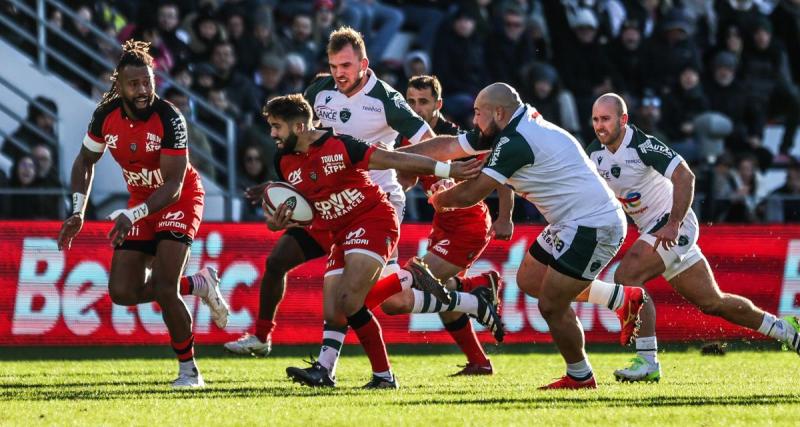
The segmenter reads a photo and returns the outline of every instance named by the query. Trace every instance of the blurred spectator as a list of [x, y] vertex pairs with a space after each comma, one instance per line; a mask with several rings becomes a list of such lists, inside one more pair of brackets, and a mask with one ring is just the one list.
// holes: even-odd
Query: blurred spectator
[[400, 31], [404, 20], [402, 12], [396, 8], [382, 4], [379, 0], [348, 0], [342, 10], [340, 16], [343, 22], [362, 33], [364, 37], [368, 55], [375, 64], [380, 63], [383, 56], [395, 34]]
[[302, 93], [306, 87], [306, 78], [308, 66], [303, 57], [296, 53], [289, 53], [286, 57], [286, 73], [283, 80], [286, 93]]
[[770, 16], [772, 22], [774, 27], [775, 36], [781, 39], [785, 45], [793, 79], [796, 84], [800, 84], [800, 0], [779, 0], [777, 7]]
[[636, 21], [640, 24], [640, 29], [645, 39], [657, 36], [658, 27], [661, 19], [668, 12], [672, 6], [672, 2], [668, 0], [625, 0], [624, 2], [627, 13], [627, 18]]
[[760, 205], [764, 198], [763, 190], [760, 185], [761, 177], [757, 170], [757, 159], [751, 155], [743, 155], [738, 161], [735, 168], [731, 167], [731, 159], [727, 156], [723, 156], [718, 163], [715, 172], [714, 196], [716, 200], [714, 212], [714, 221], [719, 222], [753, 223], [758, 221], [764, 209]]
[[[225, 17], [225, 25], [226, 33], [229, 42], [233, 45], [236, 58], [243, 58], [254, 53], [249, 50], [252, 46], [250, 34], [252, 33], [243, 11], [239, 9], [233, 9]], [[244, 64], [240, 61], [237, 61], [236, 69], [244, 75], [248, 76], [252, 73], [253, 69], [248, 67], [249, 64]]]
[[189, 143], [191, 147], [189, 151], [189, 160], [195, 169], [199, 171], [205, 176], [213, 181], [216, 176], [216, 170], [211, 162], [206, 159], [213, 158], [213, 153], [211, 145], [205, 134], [199, 131], [194, 124], [192, 119], [193, 115], [191, 106], [189, 96], [185, 94], [176, 88], [168, 88], [162, 97], [178, 108], [187, 120], [187, 134]]
[[401, 9], [404, 16], [405, 26], [413, 29], [416, 35], [415, 40], [411, 46], [421, 49], [430, 54], [433, 50], [437, 33], [446, 14], [442, 10], [442, 3], [448, 3], [435, 0], [395, 0], [393, 3], [397, 4]]
[[[600, 45], [596, 39], [598, 26], [598, 22], [594, 13], [588, 9], [581, 9], [573, 15], [571, 23], [574, 36], [572, 47], [555, 53], [556, 62], [562, 82], [572, 93], [575, 98], [579, 117], [586, 121], [591, 115], [591, 108], [596, 98], [600, 95], [608, 92], [612, 92], [621, 85], [604, 46]], [[589, 141], [595, 138], [591, 126], [582, 126], [582, 140]]]
[[724, 34], [721, 39], [723, 41], [714, 48], [709, 50], [706, 54], [705, 63], [707, 64], [712, 63], [717, 54], [723, 51], [733, 53], [737, 59], [737, 64], [741, 63], [744, 52], [744, 42], [741, 31], [738, 26], [732, 25], [727, 27]]
[[[717, 20], [717, 27], [718, 35], [722, 36], [727, 34], [727, 29], [731, 26], [735, 26], [739, 28], [742, 34], [753, 34], [756, 29], [756, 23], [761, 19], [765, 17], [761, 12], [754, 0], [717, 0], [714, 4]], [[752, 40], [745, 39], [746, 48]], [[718, 44], [723, 44], [722, 40], [718, 38]]]
[[709, 109], [710, 104], [700, 82], [700, 70], [694, 64], [687, 64], [680, 73], [677, 85], [673, 86], [663, 97], [663, 129], [668, 138], [673, 142], [669, 145], [691, 164], [700, 159], [701, 155], [699, 144], [695, 137], [695, 118]]
[[427, 75], [431, 73], [431, 60], [429, 55], [423, 51], [418, 50], [407, 53], [404, 59], [403, 70], [406, 81], [415, 76], [422, 75]]
[[323, 49], [327, 44], [330, 34], [338, 27], [335, 10], [336, 6], [334, 0], [315, 0], [313, 4], [313, 25], [312, 40], [318, 48], [318, 55], [324, 54]]
[[[227, 90], [222, 87], [213, 87], [208, 93], [207, 98], [208, 102], [219, 112], [231, 118], [234, 122], [234, 126], [241, 121], [241, 112], [236, 104], [230, 101]], [[220, 135], [226, 135], [227, 130], [224, 122], [209, 113], [198, 113], [198, 117], [202, 122], [206, 124]], [[217, 152], [216, 155], [223, 155], [223, 152]]]
[[734, 130], [726, 140], [726, 148], [735, 153], [754, 153], [758, 156], [761, 168], [767, 167], [771, 162], [771, 154], [761, 146], [761, 136], [763, 132], [763, 127], [759, 120], [758, 104], [746, 96], [747, 92], [745, 87], [736, 75], [737, 61], [735, 55], [729, 52], [720, 52], [713, 60], [711, 81], [705, 86], [711, 109], [727, 116], [734, 124]]
[[211, 52], [212, 53], [211, 62], [216, 72], [216, 86], [223, 88], [226, 94], [225, 97], [231, 104], [229, 110], [239, 110], [238, 116], [247, 123], [260, 111], [259, 103], [253, 82], [236, 70], [236, 55], [233, 46], [230, 42], [220, 42], [213, 46]]
[[[76, 19], [63, 19], [63, 30], [80, 44], [90, 51], [95, 53], [103, 52], [94, 33], [92, 33], [90, 27], [93, 17], [92, 9], [88, 6], [82, 5], [75, 10]], [[83, 67], [91, 74], [95, 74], [103, 68], [88, 54], [63, 37], [54, 33], [48, 34], [48, 39], [54, 49], [60, 51], [64, 57], [75, 65]], [[49, 67], [54, 71], [62, 75], [76, 87], [87, 95], [91, 93], [91, 83], [67, 66], [59, 58], [50, 61]]]
[[632, 114], [633, 118], [631, 120], [645, 133], [653, 136], [667, 145], [671, 146], [670, 140], [662, 129], [661, 125], [662, 109], [661, 111], [662, 103], [661, 98], [651, 90], [646, 90], [634, 113]]
[[288, 91], [283, 79], [286, 72], [286, 61], [282, 58], [273, 54], [265, 54], [262, 58], [256, 76], [256, 81], [258, 92], [258, 99], [262, 104], [267, 100], [273, 97], [288, 94]]
[[782, 216], [779, 220], [787, 222], [800, 222], [800, 163], [794, 161], [787, 169], [786, 183], [772, 194], [779, 196], [781, 200], [781, 212]]
[[[36, 194], [15, 194], [6, 196], [5, 218], [12, 219], [61, 219], [64, 208], [53, 204], [53, 197]], [[37, 167], [33, 157], [27, 154], [17, 159], [12, 168], [9, 184], [10, 189], [27, 190], [38, 190], [42, 187], [37, 175]], [[59, 197], [57, 203], [62, 204]]]
[[649, 73], [653, 67], [647, 63], [652, 58], [647, 52], [638, 21], [627, 20], [622, 24], [619, 36], [611, 44], [609, 53], [611, 61], [622, 79], [622, 92], [627, 98], [638, 99], [642, 96]]
[[580, 122], [575, 101], [571, 93], [561, 87], [556, 69], [548, 64], [540, 62], [533, 62], [523, 72], [524, 83], [519, 87], [524, 102], [531, 104], [540, 112], [545, 119], [563, 128], [576, 136], [581, 134]]
[[486, 59], [490, 80], [494, 82], [503, 82], [515, 87], [519, 87], [521, 80], [520, 71], [525, 64], [535, 59], [536, 55], [533, 45], [528, 43], [523, 36], [526, 31], [526, 19], [523, 9], [514, 3], [506, 3], [502, 11], [502, 24], [500, 28], [493, 29], [486, 41], [485, 49]]
[[[157, 28], [150, 26], [138, 26], [134, 32], [131, 38], [144, 41], [151, 43], [149, 52], [153, 58], [153, 68], [155, 72], [160, 71], [169, 74], [175, 62], [171, 53], [164, 43]], [[162, 83], [161, 78], [156, 75], [156, 87], [160, 88]]]
[[276, 35], [275, 30], [274, 21], [271, 9], [267, 8], [261, 8], [254, 16], [251, 26], [245, 25], [246, 34], [236, 41], [237, 63], [238, 68], [247, 76], [252, 76], [257, 70], [264, 54], [284, 55], [285, 49], [282, 43]]
[[779, 150], [783, 162], [788, 161], [788, 156], [793, 145], [800, 117], [800, 92], [797, 87], [792, 81], [785, 49], [782, 43], [772, 37], [772, 25], [766, 18], [758, 20], [755, 24], [755, 31], [752, 35], [751, 47], [745, 51], [744, 60], [741, 67], [741, 74], [751, 97], [759, 103], [758, 111], [762, 114], [763, 119], [770, 119], [778, 117], [784, 117], [784, 131], [782, 140]]
[[189, 46], [192, 53], [192, 63], [210, 61], [212, 47], [222, 42], [225, 38], [224, 28], [215, 20], [212, 5], [206, 4], [185, 20], [189, 23], [190, 41]]
[[179, 28], [181, 18], [180, 14], [180, 10], [177, 4], [168, 1], [161, 4], [157, 10], [157, 24], [161, 39], [176, 63], [185, 64], [189, 62], [191, 58], [191, 51], [187, 43], [189, 36], [185, 31]]
[[170, 74], [174, 81], [178, 84], [186, 88], [190, 88], [193, 86], [194, 80], [193, 76], [188, 64], [180, 63], [173, 67]]
[[[239, 165], [240, 169], [239, 182], [242, 189], [270, 180], [269, 172], [266, 160], [260, 147], [255, 145], [248, 145], [241, 152]], [[244, 202], [242, 204], [241, 221], [260, 221], [263, 217], [263, 211], [261, 205]]]
[[[465, 0], [459, 4], [463, 11], [463, 12], [473, 20], [475, 28], [474, 33], [478, 40], [482, 41], [486, 39], [492, 30], [492, 12], [490, 7], [493, 3], [492, 0]], [[445, 21], [443, 21], [441, 26], [447, 25]]]
[[202, 95], [207, 96], [208, 92], [214, 87], [217, 74], [215, 69], [211, 64], [205, 63], [198, 63], [193, 67], [194, 71], [192, 89]]
[[475, 31], [475, 19], [468, 14], [464, 8], [458, 8], [453, 16], [446, 23], [437, 37], [433, 61], [433, 70], [444, 86], [444, 98], [445, 112], [453, 117], [459, 124], [467, 121], [472, 111], [474, 98], [477, 94], [488, 82], [483, 44], [479, 40]]
[[292, 19], [289, 35], [285, 38], [284, 45], [287, 51], [295, 53], [302, 57], [307, 66], [305, 78], [310, 78], [315, 72], [313, 65], [317, 63], [317, 60], [320, 53], [320, 48], [314, 41], [312, 35], [313, 23], [311, 15], [303, 13], [298, 13]]
[[59, 188], [62, 186], [57, 169], [55, 166], [53, 153], [50, 147], [46, 144], [39, 143], [34, 146], [31, 152], [31, 157], [35, 160], [37, 171], [37, 178], [41, 186], [49, 188]]
[[[5, 140], [2, 147], [2, 153], [8, 157], [11, 161], [15, 161], [27, 154], [38, 144], [44, 144], [50, 147], [52, 153], [56, 154], [53, 161], [57, 163], [58, 141], [55, 131], [56, 118], [58, 115], [58, 108], [54, 101], [48, 98], [41, 96], [37, 96], [32, 103], [28, 105], [25, 121], [36, 130], [31, 129], [25, 125], [21, 124], [15, 132], [11, 134], [11, 138]], [[24, 147], [17, 146], [12, 140], [22, 145]], [[49, 141], [45, 136], [51, 138]], [[42, 108], [36, 105], [38, 103]], [[50, 114], [51, 111], [55, 117]]]
[[688, 65], [700, 66], [701, 60], [699, 50], [691, 36], [693, 32], [693, 26], [683, 9], [673, 8], [664, 17], [659, 35], [653, 39], [653, 43], [650, 47], [652, 69], [650, 71], [651, 76], [648, 86], [657, 91], [661, 92], [676, 84], [680, 71]]

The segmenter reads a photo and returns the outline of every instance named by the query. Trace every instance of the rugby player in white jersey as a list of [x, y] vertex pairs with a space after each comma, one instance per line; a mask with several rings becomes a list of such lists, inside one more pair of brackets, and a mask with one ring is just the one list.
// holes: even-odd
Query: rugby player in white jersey
[[542, 389], [596, 388], [596, 382], [584, 348], [583, 329], [569, 304], [591, 285], [614, 290], [615, 298], [621, 299], [620, 286], [596, 280], [597, 275], [610, 261], [619, 249], [626, 233], [625, 217], [620, 205], [593, 167], [577, 140], [567, 132], [544, 119], [533, 107], [522, 103], [516, 90], [504, 83], [495, 83], [483, 89], [475, 100], [474, 121], [477, 131], [461, 135], [454, 141], [452, 137], [439, 137], [408, 149], [440, 159], [459, 158], [481, 151], [493, 150], [488, 162], [478, 178], [458, 184], [448, 190], [436, 194], [430, 199], [436, 210], [472, 206], [490, 194], [498, 185], [508, 185], [519, 195], [535, 205], [549, 224], [532, 245], [518, 270], [517, 285], [529, 295], [539, 298], [539, 308], [567, 365], [566, 375]]
[[[592, 119], [597, 139], [586, 148], [594, 166], [611, 188], [639, 229], [640, 236], [626, 253], [615, 273], [615, 282], [639, 286], [661, 274], [676, 291], [706, 314], [722, 317], [732, 323], [752, 329], [783, 342], [796, 351], [800, 348], [799, 321], [794, 315], [781, 318], [760, 309], [744, 297], [723, 292], [719, 289], [710, 266], [697, 244], [699, 233], [698, 220], [691, 208], [694, 189], [694, 175], [681, 156], [652, 136], [646, 134], [628, 122], [627, 107], [620, 95], [609, 93], [598, 98], [593, 106]], [[642, 326], [636, 341], [637, 354], [629, 367], [615, 371], [615, 377], [621, 381], [658, 381], [662, 372], [656, 356], [655, 308], [642, 310]]]
[[[312, 107], [321, 127], [333, 128], [335, 132], [363, 140], [370, 144], [394, 142], [400, 134], [414, 144], [434, 135], [429, 125], [410, 109], [402, 95], [377, 77], [370, 68], [363, 37], [351, 27], [341, 27], [330, 35], [327, 48], [328, 60], [331, 74], [315, 79], [303, 94]], [[311, 227], [291, 227], [281, 236], [266, 260], [265, 272], [261, 280], [259, 310], [254, 336], [247, 334], [224, 345], [227, 350], [239, 354], [267, 355], [271, 349], [271, 335], [276, 325], [274, 320], [285, 291], [287, 272], [308, 261], [324, 256], [331, 245], [326, 234]], [[386, 193], [397, 214], [399, 221], [403, 220], [405, 195], [394, 170], [370, 170], [370, 176]], [[396, 263], [397, 252], [382, 271], [384, 275], [395, 273], [406, 275]], [[247, 189], [249, 199], [259, 201], [265, 184]], [[346, 330], [326, 330], [324, 334], [338, 341], [344, 340]], [[292, 183], [293, 176], [287, 176], [288, 182]], [[404, 277], [404, 283], [409, 281], [410, 277]]]

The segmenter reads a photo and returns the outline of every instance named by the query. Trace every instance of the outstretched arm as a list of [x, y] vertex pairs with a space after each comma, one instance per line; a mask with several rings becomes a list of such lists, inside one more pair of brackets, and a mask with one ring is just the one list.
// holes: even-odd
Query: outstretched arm
[[416, 144], [399, 148], [396, 150], [399, 152], [411, 153], [418, 154], [442, 161], [457, 159], [467, 157], [473, 154], [466, 152], [460, 144], [457, 136], [441, 135]]
[[389, 151], [381, 149], [376, 149], [369, 158], [369, 169], [393, 169], [418, 175], [435, 175], [443, 178], [470, 179], [475, 177], [479, 174], [483, 162], [476, 159], [464, 162], [456, 162], [452, 164], [444, 163], [422, 155], [396, 151]]
[[463, 208], [472, 206], [484, 199], [497, 187], [498, 182], [484, 173], [482, 173], [476, 178], [456, 185], [448, 190], [438, 193], [431, 197], [431, 203], [438, 212], [446, 208]]

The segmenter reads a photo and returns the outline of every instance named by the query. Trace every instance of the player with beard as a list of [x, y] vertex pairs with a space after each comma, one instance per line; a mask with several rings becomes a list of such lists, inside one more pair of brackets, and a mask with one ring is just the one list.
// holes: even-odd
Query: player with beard
[[[506, 187], [497, 187], [500, 198], [500, 216], [493, 225], [486, 204], [482, 202], [469, 208], [435, 212], [426, 255], [422, 259], [436, 277], [443, 281], [454, 278], [449, 284], [451, 289], [466, 292], [484, 292], [487, 299], [499, 301], [498, 295], [502, 287], [502, 279], [497, 271], [490, 271], [477, 276], [464, 277], [471, 265], [480, 257], [493, 235], [498, 239], [509, 240], [513, 232], [511, 213], [513, 206], [513, 193]], [[467, 314], [447, 311], [448, 307], [441, 304], [427, 304], [420, 290], [412, 294], [405, 292], [391, 297], [382, 304], [381, 309], [388, 314], [435, 312], [439, 314], [447, 331], [467, 357], [467, 364], [456, 375], [491, 375], [493, 371], [492, 363], [487, 357], [477, 337]], [[433, 128], [437, 135], [456, 135], [459, 131], [457, 126], [443, 117], [441, 113], [442, 101], [442, 85], [435, 76], [420, 75], [409, 80], [406, 98], [411, 108]], [[434, 176], [419, 177], [423, 190], [430, 196], [438, 188], [443, 188], [445, 180]], [[400, 145], [409, 145], [404, 138]]]
[[[415, 143], [433, 135], [429, 125], [411, 110], [401, 94], [377, 77], [369, 67], [364, 41], [360, 33], [348, 27], [341, 27], [330, 35], [327, 50], [330, 74], [318, 76], [309, 86], [304, 95], [313, 109], [313, 113], [322, 126], [331, 128], [338, 133], [358, 138], [370, 144], [395, 141], [399, 134]], [[268, 355], [271, 349], [271, 335], [276, 326], [275, 317], [286, 288], [286, 276], [289, 271], [306, 262], [324, 256], [330, 245], [326, 233], [320, 233], [313, 226], [304, 228], [294, 227], [287, 230], [279, 239], [266, 261], [265, 271], [261, 281], [258, 317], [256, 321], [254, 335], [246, 334], [238, 339], [225, 344], [226, 350], [239, 354]], [[394, 170], [370, 171], [372, 178], [387, 194], [398, 218], [402, 222], [405, 205], [405, 195]], [[399, 271], [396, 252], [388, 262], [384, 275]], [[258, 201], [265, 184], [247, 190], [248, 198]], [[346, 330], [335, 331], [326, 329], [326, 334], [345, 334]]]
[[[323, 283], [323, 311], [326, 324], [335, 331], [350, 326], [355, 331], [372, 365], [373, 377], [364, 388], [397, 388], [397, 381], [390, 368], [379, 324], [368, 308], [372, 288], [395, 249], [399, 235], [399, 221], [386, 195], [369, 175], [368, 170], [396, 169], [422, 175], [434, 174], [440, 177], [466, 179], [478, 175], [482, 163], [477, 160], [448, 164], [417, 155], [388, 151], [331, 130], [318, 130], [312, 126], [312, 108], [299, 94], [274, 98], [267, 103], [265, 112], [273, 137], [281, 150], [281, 156], [277, 159], [278, 173], [282, 178], [291, 177], [295, 188], [315, 207], [314, 225], [318, 230], [330, 233], [332, 244]], [[287, 375], [296, 381], [311, 386], [334, 386], [336, 363], [344, 336], [334, 342], [332, 337], [324, 336], [319, 359], [308, 368], [287, 367]], [[282, 203], [272, 215], [266, 214], [268, 226], [272, 229], [286, 228], [293, 212]], [[456, 306], [467, 304], [490, 310], [490, 305], [478, 295], [465, 294], [463, 298], [443, 299], [439, 302]], [[343, 209], [329, 202], [333, 196], [348, 195], [336, 198], [347, 204]], [[391, 281], [399, 285], [400, 279], [387, 278], [381, 281], [380, 287]], [[439, 282], [427, 273], [428, 280]]]
[[204, 199], [204, 191], [198, 174], [188, 161], [188, 144], [185, 120], [178, 109], [155, 95], [152, 57], [147, 53], [151, 44], [129, 40], [123, 46], [123, 52], [112, 77], [112, 88], [104, 96], [94, 113], [80, 151], [72, 167], [73, 213], [62, 225], [58, 240], [59, 250], [69, 249], [73, 240], [82, 228], [86, 205], [94, 175], [94, 166], [107, 149], [120, 166], [130, 194], [128, 208], [113, 211], [108, 218], [115, 222], [108, 236], [114, 249], [108, 286], [111, 299], [115, 304], [129, 306], [157, 301], [179, 362], [179, 377], [172, 383], [173, 387], [203, 387], [204, 381], [194, 361], [194, 341], [191, 316], [179, 295], [194, 294], [211, 308], [212, 318], [218, 327], [224, 328], [227, 323], [228, 307], [221, 295], [216, 270], [207, 267], [191, 277], [181, 277], [195, 235], [201, 222]]
[[[593, 373], [585, 352], [583, 330], [570, 304], [591, 287], [589, 299], [606, 303], [610, 306], [628, 306], [624, 310], [632, 315], [622, 325], [635, 324], [643, 298], [642, 288], [624, 289], [619, 285], [599, 281], [595, 278], [619, 250], [626, 232], [625, 216], [619, 203], [591, 165], [577, 140], [567, 132], [548, 122], [532, 107], [522, 103], [516, 90], [505, 84], [495, 83], [483, 89], [476, 99], [474, 109], [475, 131], [456, 137], [438, 137], [431, 141], [407, 148], [411, 152], [423, 153], [439, 159], [459, 158], [491, 150], [491, 157], [479, 177], [433, 195], [430, 201], [437, 210], [471, 206], [483, 199], [499, 185], [508, 184], [519, 195], [535, 205], [549, 224], [534, 242], [523, 260], [517, 275], [517, 285], [529, 295], [539, 299], [539, 308], [567, 365], [567, 372], [561, 379], [541, 388], [548, 389], [597, 388]], [[632, 295], [634, 290], [639, 298], [622, 298], [626, 293]]]
[[[640, 231], [640, 236], [626, 253], [615, 273], [615, 281], [642, 286], [646, 282], [661, 274], [678, 293], [707, 314], [717, 316], [783, 342], [795, 351], [800, 351], [799, 321], [795, 316], [777, 317], [754, 306], [752, 302], [741, 296], [722, 292], [715, 281], [713, 272], [697, 244], [699, 233], [698, 221], [691, 208], [694, 184], [694, 175], [680, 155], [655, 138], [646, 134], [628, 122], [627, 106], [619, 95], [611, 93], [598, 97], [593, 107], [592, 120], [597, 139], [586, 148], [594, 166], [618, 197], [626, 213], [633, 219]], [[655, 334], [655, 308], [651, 307], [642, 311], [642, 329], [636, 340], [637, 355], [629, 367], [614, 372], [618, 381], [660, 381], [661, 368], [657, 358], [657, 346]]]

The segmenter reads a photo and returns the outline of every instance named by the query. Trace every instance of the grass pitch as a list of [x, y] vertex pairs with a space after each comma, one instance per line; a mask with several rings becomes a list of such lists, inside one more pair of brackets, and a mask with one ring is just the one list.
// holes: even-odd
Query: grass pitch
[[792, 352], [735, 350], [724, 356], [701, 356], [696, 348], [669, 349], [659, 355], [664, 373], [660, 384], [620, 384], [613, 381], [612, 371], [626, 364], [631, 354], [588, 348], [600, 388], [595, 391], [539, 391], [535, 388], [563, 374], [563, 362], [550, 346], [503, 346], [491, 355], [497, 373], [491, 377], [448, 378], [464, 360], [462, 356], [445, 347], [390, 347], [390, 355], [402, 389], [395, 391], [363, 391], [358, 388], [369, 380], [369, 363], [357, 347], [347, 345], [338, 370], [339, 384], [336, 390], [309, 389], [289, 382], [283, 370], [288, 366], [303, 366], [301, 359], [316, 347], [277, 348], [269, 358], [224, 356], [220, 349], [199, 347], [199, 365], [208, 385], [204, 390], [175, 392], [168, 387], [178, 368], [168, 348], [91, 348], [25, 349], [0, 347], [0, 425], [303, 425], [307, 426], [440, 425], [658, 425], [797, 425], [800, 412], [800, 386], [797, 381], [799, 358]]

